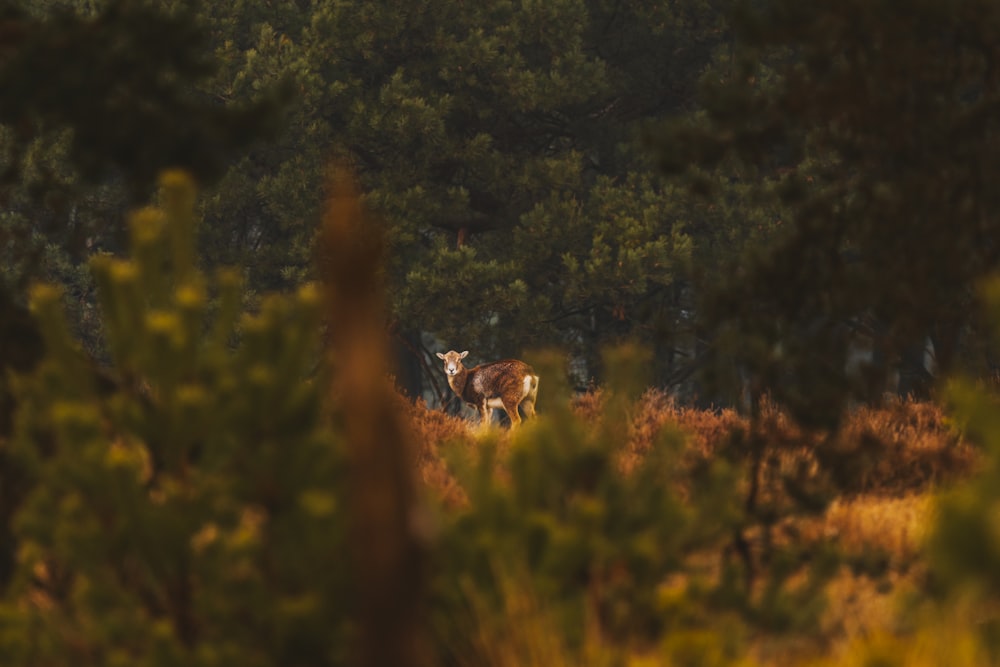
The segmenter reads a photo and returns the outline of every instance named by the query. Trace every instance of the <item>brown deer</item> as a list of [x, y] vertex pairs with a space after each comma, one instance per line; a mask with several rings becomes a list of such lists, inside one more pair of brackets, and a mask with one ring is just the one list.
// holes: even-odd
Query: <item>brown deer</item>
[[539, 377], [530, 366], [520, 360], [508, 359], [479, 365], [470, 369], [465, 368], [461, 360], [468, 356], [468, 351], [460, 352], [450, 351], [445, 354], [437, 353], [438, 358], [444, 360], [444, 371], [447, 376], [449, 385], [458, 397], [479, 411], [482, 426], [490, 425], [494, 408], [502, 408], [510, 419], [512, 428], [522, 423], [517, 407], [522, 406], [526, 418], [534, 417], [539, 381]]

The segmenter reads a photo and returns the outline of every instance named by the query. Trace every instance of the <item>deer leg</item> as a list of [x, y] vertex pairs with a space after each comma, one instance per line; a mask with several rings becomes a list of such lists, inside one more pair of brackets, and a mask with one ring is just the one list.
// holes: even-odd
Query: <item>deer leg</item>
[[534, 417], [536, 413], [535, 409], [535, 405], [537, 398], [539, 376], [525, 376], [523, 400], [521, 404], [526, 419]]
[[518, 404], [513, 402], [503, 401], [503, 408], [510, 419], [512, 429], [520, 425], [521, 421], [520, 415], [518, 412]]
[[485, 428], [489, 426], [492, 423], [493, 409], [484, 403], [480, 406], [479, 410], [481, 418], [481, 426]]

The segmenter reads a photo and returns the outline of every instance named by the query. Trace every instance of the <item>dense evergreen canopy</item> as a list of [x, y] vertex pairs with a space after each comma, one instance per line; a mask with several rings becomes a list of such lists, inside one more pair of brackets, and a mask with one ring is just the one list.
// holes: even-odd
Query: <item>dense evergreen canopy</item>
[[[922, 351], [929, 336], [940, 372], [952, 371], [963, 361], [982, 374], [988, 361], [976, 323], [978, 283], [996, 269], [1000, 255], [997, 194], [1000, 82], [996, 74], [1000, 10], [995, 3], [975, 0], [901, 3], [887, 1], [797, 3], [778, 0], [761, 3], [741, 3], [734, 22], [738, 45], [732, 77], [707, 79], [699, 125], [676, 123], [662, 135], [661, 162], [671, 170], [714, 169], [722, 176], [743, 180], [752, 168], [754, 194], [784, 211], [783, 226], [758, 252], [740, 258], [738, 266], [704, 304], [705, 325], [729, 342], [728, 350], [769, 389], [803, 416], [827, 421], [838, 414], [847, 395], [871, 397], [885, 388], [885, 376], [902, 356]], [[846, 360], [861, 328], [875, 352], [872, 365], [856, 377], [845, 374]]]
[[[524, 4], [494, 1], [466, 7], [447, 2], [419, 2], [403, 8], [389, 2], [244, 3], [238, 12], [226, 5], [182, 3], [170, 23], [190, 32], [192, 39], [161, 30], [152, 44], [184, 42], [191, 50], [176, 56], [150, 48], [131, 70], [138, 80], [168, 83], [136, 90], [129, 96], [156, 111], [150, 122], [124, 108], [127, 120], [99, 125], [116, 134], [81, 138], [108, 145], [105, 161], [119, 154], [113, 146], [143, 146], [143, 175], [166, 161], [210, 167], [229, 136], [243, 137], [240, 109], [260, 109], [288, 81], [295, 92], [278, 137], [244, 153], [205, 195], [202, 249], [206, 263], [244, 266], [251, 294], [294, 285], [310, 274], [310, 253], [327, 165], [335, 158], [355, 166], [370, 206], [384, 219], [389, 232], [392, 326], [418, 355], [426, 357], [422, 332], [473, 349], [481, 359], [540, 346], [562, 346], [588, 363], [583, 376], [599, 374], [600, 346], [629, 335], [652, 341], [674, 329], [685, 294], [682, 272], [693, 251], [683, 193], [661, 183], [639, 140], [643, 122], [694, 108], [698, 77], [711, 62], [723, 38], [721, 14], [705, 1], [664, 4], [573, 1]], [[77, 244], [60, 240], [40, 250], [47, 272], [74, 286], [87, 335], [91, 292], [73, 249], [116, 250], [122, 246], [119, 233], [80, 220], [119, 219], [128, 201], [118, 179], [105, 180], [88, 190], [76, 187], [73, 210], [33, 202], [18, 220], [49, 218], [53, 236], [72, 230]], [[63, 159], [81, 140], [70, 134], [31, 143], [37, 162], [56, 166], [63, 186], [79, 180]], [[80, 15], [52, 14], [47, 23], [114, 27], [113, 16], [151, 12], [140, 2], [111, 3], [97, 19], [81, 2]], [[160, 131], [151, 121], [178, 117], [191, 120]], [[85, 100], [106, 100], [99, 81], [86, 91]], [[188, 144], [210, 154], [173, 158]], [[674, 354], [663, 353], [660, 378], [670, 372]], [[157, 138], [148, 145], [134, 138], [146, 132]], [[211, 142], [198, 139], [199, 127], [214, 135]], [[93, 66], [92, 78], [115, 68]], [[220, 117], [227, 132], [214, 137]], [[157, 153], [158, 144], [177, 150]], [[190, 105], [209, 102], [202, 112]]]
[[[468, 7], [447, 2], [243, 2], [236, 8], [213, 3], [120, 1], [94, 4], [68, 1], [8, 4], [9, 41], [0, 68], [8, 103], [1, 118], [7, 205], [0, 221], [9, 300], [20, 301], [30, 279], [43, 275], [65, 283], [78, 333], [97, 356], [103, 355], [85, 255], [124, 247], [120, 219], [162, 165], [189, 166], [206, 181], [200, 249], [204, 264], [242, 266], [251, 302], [268, 290], [293, 287], [311, 276], [311, 252], [328, 165], [337, 160], [356, 169], [368, 204], [383, 220], [389, 237], [390, 323], [404, 353], [400, 379], [412, 392], [437, 380], [427, 349], [439, 343], [471, 349], [480, 360], [556, 345], [575, 357], [579, 382], [603, 378], [599, 350], [610, 342], [634, 338], [653, 346], [653, 381], [695, 391], [692, 372], [708, 368], [701, 398], [727, 400], [727, 377], [770, 391], [788, 404], [823, 404], [818, 419], [837, 413], [848, 395], [873, 397], [897, 364], [919, 355], [929, 335], [940, 367], [988, 360], [974, 321], [975, 282], [993, 267], [991, 170], [995, 87], [990, 67], [995, 9], [970, 1], [944, 7], [919, 2], [902, 26], [893, 3], [829, 3], [805, 10], [783, 2], [737, 4], [734, 14], [707, 0], [626, 3], [604, 0], [521, 3], [493, 0]], [[852, 375], [844, 370], [860, 331], [874, 349], [873, 364]], [[693, 200], [679, 181], [663, 180], [657, 167], [687, 171], [709, 199]], [[643, 143], [649, 135], [657, 138], [659, 166]]]

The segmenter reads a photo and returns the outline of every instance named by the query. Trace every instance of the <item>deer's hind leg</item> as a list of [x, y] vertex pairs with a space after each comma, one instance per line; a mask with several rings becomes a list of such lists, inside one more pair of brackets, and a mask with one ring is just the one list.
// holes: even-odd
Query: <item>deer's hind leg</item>
[[539, 377], [534, 375], [525, 376], [523, 385], [524, 391], [524, 397], [520, 405], [524, 413], [526, 419], [532, 418], [536, 415], [535, 405], [537, 398]]
[[510, 419], [512, 429], [520, 425], [522, 420], [518, 411], [518, 407], [519, 401], [509, 399], [505, 398], [503, 401], [503, 408]]

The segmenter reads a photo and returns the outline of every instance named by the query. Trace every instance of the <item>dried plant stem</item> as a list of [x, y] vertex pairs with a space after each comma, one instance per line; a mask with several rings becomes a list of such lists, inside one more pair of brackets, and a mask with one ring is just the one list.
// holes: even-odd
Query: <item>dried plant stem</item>
[[324, 220], [319, 262], [326, 284], [330, 333], [329, 352], [334, 371], [333, 395], [341, 414], [348, 443], [351, 471], [349, 503], [351, 544], [357, 596], [357, 627], [356, 664], [362, 667], [403, 667], [427, 664], [421, 611], [424, 585], [424, 549], [415, 532], [417, 509], [411, 443], [388, 380], [387, 351], [380, 274], [383, 243], [372, 221], [364, 214], [352, 177], [343, 169], [335, 173]]

